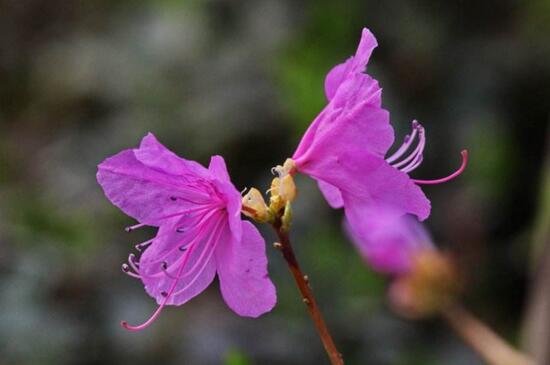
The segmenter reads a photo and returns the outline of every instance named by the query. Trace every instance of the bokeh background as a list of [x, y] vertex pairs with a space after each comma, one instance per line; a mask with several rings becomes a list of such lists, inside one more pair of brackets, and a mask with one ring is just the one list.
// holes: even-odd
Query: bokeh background
[[[516, 1], [392, 1], [270, 0], [248, 1], [212, 0], [114, 1], [0, 0], [0, 363], [5, 365], [179, 364], [273, 365], [320, 364], [328, 362], [280, 254], [268, 246], [270, 272], [278, 290], [278, 304], [272, 312], [256, 320], [237, 317], [223, 303], [216, 284], [185, 306], [167, 309], [154, 325], [141, 333], [128, 333], [118, 326], [121, 318], [135, 323], [147, 318], [155, 306], [139, 282], [122, 274], [120, 268], [134, 244], [154, 234], [154, 230], [126, 234], [122, 229], [133, 222], [108, 202], [95, 180], [96, 164], [121, 149], [135, 146], [149, 130], [178, 154], [206, 164], [212, 154], [224, 155], [237, 188], [268, 186], [271, 168], [291, 155], [303, 131], [324, 105], [323, 82], [327, 70], [353, 53], [364, 25], [372, 30], [380, 41], [368, 69], [384, 88], [383, 100], [400, 141], [415, 117], [427, 128], [428, 142], [423, 166], [414, 172], [414, 178], [441, 178], [460, 164], [459, 150], [468, 147], [472, 159], [465, 175], [448, 184], [424, 188], [434, 207], [428, 225], [437, 243], [456, 253], [467, 282], [463, 300], [470, 309], [514, 344], [542, 353], [550, 347], [550, 275], [537, 279], [550, 265], [548, 242], [550, 218], [550, 187], [548, 155], [550, 80], [550, 0]], [[348, 364], [436, 365], [482, 364], [439, 319], [411, 322], [394, 316], [386, 303], [386, 280], [368, 269], [341, 232], [341, 212], [331, 211], [312, 182], [300, 177], [294, 229], [295, 248]], [[275, 238], [271, 231], [264, 231], [269, 244]]]

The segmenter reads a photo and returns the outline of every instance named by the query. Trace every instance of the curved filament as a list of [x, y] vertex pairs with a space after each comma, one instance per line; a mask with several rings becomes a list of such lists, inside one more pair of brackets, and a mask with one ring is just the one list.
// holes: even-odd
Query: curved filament
[[462, 163], [460, 167], [455, 172], [448, 176], [444, 178], [433, 180], [420, 180], [412, 179], [413, 182], [417, 184], [438, 184], [446, 182], [451, 180], [460, 175], [465, 169], [467, 165], [468, 161], [468, 152], [467, 150], [463, 150], [461, 151], [462, 159]]

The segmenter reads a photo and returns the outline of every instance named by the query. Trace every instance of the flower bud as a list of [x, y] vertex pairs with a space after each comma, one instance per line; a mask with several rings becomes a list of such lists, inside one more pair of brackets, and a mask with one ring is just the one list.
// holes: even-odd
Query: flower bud
[[251, 188], [248, 192], [242, 199], [242, 213], [260, 223], [266, 223], [272, 219], [272, 215], [260, 191], [255, 188]]
[[457, 272], [449, 256], [442, 253], [436, 250], [430, 249], [418, 253], [414, 259], [413, 266], [407, 274], [397, 277], [391, 285], [389, 295], [390, 303], [396, 312], [405, 317], [412, 318], [420, 318], [432, 315], [440, 311], [453, 302], [460, 288]]
[[296, 198], [297, 192], [296, 186], [293, 179], [292, 175], [286, 175], [282, 177], [277, 177], [272, 180], [270, 191], [271, 195], [270, 204], [273, 211], [277, 212], [285, 206], [287, 202], [292, 202]]

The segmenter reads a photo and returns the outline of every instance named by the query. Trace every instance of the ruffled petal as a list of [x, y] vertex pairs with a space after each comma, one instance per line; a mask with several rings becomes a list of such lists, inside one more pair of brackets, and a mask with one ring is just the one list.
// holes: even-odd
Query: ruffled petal
[[[384, 156], [393, 143], [394, 139], [393, 129], [389, 123], [389, 115], [380, 115], [380, 112], [375, 112], [381, 106], [381, 90], [377, 81], [364, 74], [355, 74], [349, 76], [341, 86], [333, 99], [314, 120], [305, 133], [293, 155], [293, 159], [297, 160], [308, 153], [311, 148], [318, 143], [324, 133], [335, 126], [341, 128], [350, 123], [357, 123], [359, 129], [367, 135], [356, 135], [355, 139], [362, 138], [362, 146]], [[370, 116], [373, 112], [377, 113]]]
[[335, 209], [341, 208], [345, 205], [342, 197], [342, 194], [338, 188], [332, 185], [321, 180], [318, 180], [318, 185], [320, 190], [330, 206]]
[[152, 133], [148, 133], [141, 141], [140, 147], [134, 150], [137, 160], [146, 166], [175, 176], [188, 176], [194, 178], [207, 178], [211, 176], [208, 170], [197, 162], [184, 159], [178, 156], [161, 144]]
[[242, 240], [238, 241], [234, 239], [229, 231], [225, 234], [224, 244], [219, 246], [216, 253], [221, 292], [225, 301], [229, 307], [239, 315], [249, 317], [257, 317], [271, 310], [276, 302], [276, 293], [275, 288], [268, 276], [267, 263], [264, 240], [256, 228], [250, 222], [242, 221]]
[[333, 98], [337, 91], [345, 76], [349, 73], [350, 67], [353, 61], [353, 56], [344, 62], [333, 67], [326, 76], [324, 85], [325, 89], [325, 95], [329, 101]]
[[350, 152], [362, 154], [366, 153], [378, 156], [382, 158], [393, 141], [393, 130], [389, 122], [389, 114], [386, 110], [366, 105], [357, 108], [351, 113], [345, 116], [338, 116], [333, 122], [323, 124], [316, 132], [315, 139], [304, 154], [294, 157], [299, 171], [306, 172], [306, 166], [321, 164], [325, 161], [337, 159], [344, 155], [354, 155]]
[[125, 150], [107, 159], [98, 166], [97, 179], [109, 200], [127, 214], [142, 223], [154, 226], [158, 226], [168, 217], [191, 208], [197, 204], [206, 204], [210, 201], [207, 193], [187, 188], [171, 175], [149, 167], [137, 160], [133, 150]]
[[330, 70], [325, 79], [325, 93], [328, 100], [331, 100], [335, 95], [339, 87], [349, 74], [354, 73], [360, 73], [365, 72], [369, 60], [373, 50], [378, 46], [377, 42], [373, 34], [367, 29], [367, 28], [363, 28], [361, 39], [355, 54], [343, 63], [336, 66]]

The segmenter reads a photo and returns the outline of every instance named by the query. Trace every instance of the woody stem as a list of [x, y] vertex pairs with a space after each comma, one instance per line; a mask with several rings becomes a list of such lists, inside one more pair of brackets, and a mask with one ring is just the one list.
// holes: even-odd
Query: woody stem
[[442, 316], [456, 333], [490, 365], [535, 365], [534, 361], [527, 355], [513, 348], [486, 325], [465, 309], [459, 305], [455, 305], [442, 311]]
[[332, 365], [344, 365], [343, 357], [337, 349], [331, 336], [309, 285], [309, 280], [306, 275], [302, 272], [293, 250], [288, 233], [283, 230], [279, 218], [273, 225], [281, 244], [276, 244], [275, 248], [279, 248], [294, 278], [303, 300], [314, 323], [324, 347]]

